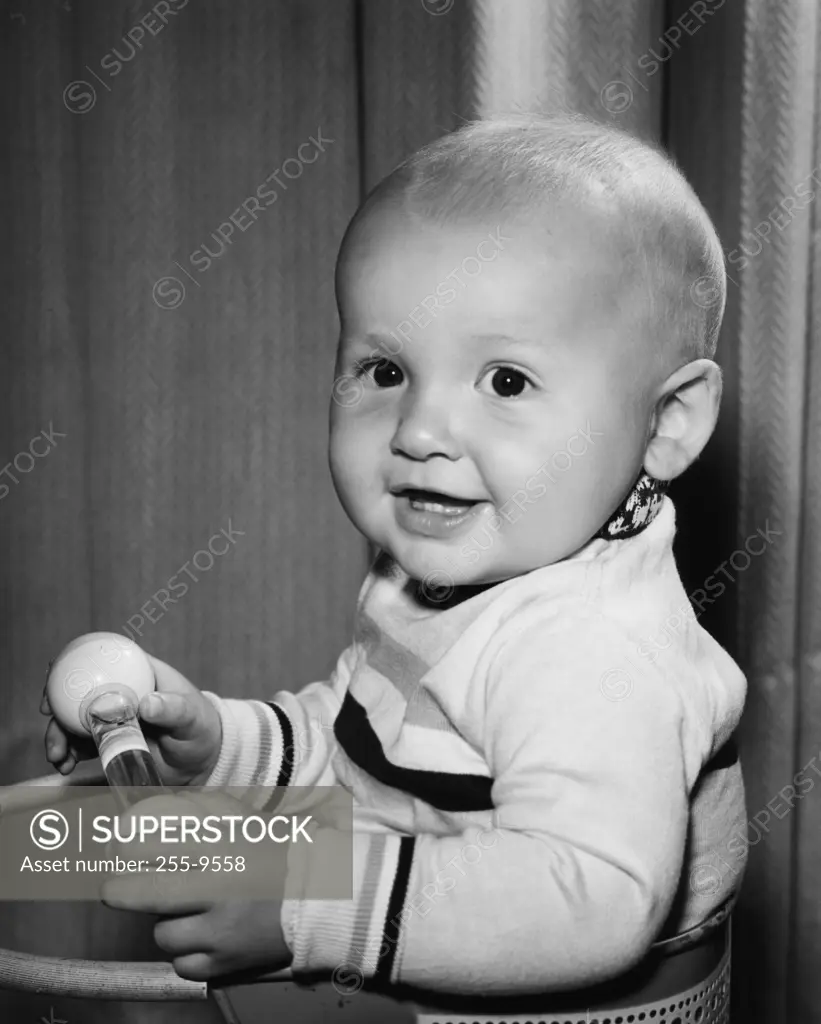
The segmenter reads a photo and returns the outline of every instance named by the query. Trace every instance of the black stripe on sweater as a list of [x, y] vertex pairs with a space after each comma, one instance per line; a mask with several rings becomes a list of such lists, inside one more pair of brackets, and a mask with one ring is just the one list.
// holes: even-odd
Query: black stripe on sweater
[[715, 771], [725, 769], [731, 767], [739, 761], [739, 752], [735, 735], [732, 735], [725, 743], [722, 748], [718, 751], [703, 769], [704, 772]]
[[373, 777], [384, 784], [403, 791], [441, 810], [455, 812], [493, 810], [491, 791], [494, 779], [484, 776], [405, 768], [394, 764], [385, 755], [381, 743], [368, 718], [365, 710], [348, 691], [334, 725], [334, 732], [340, 745], [350, 759]]
[[390, 983], [397, 952], [401, 927], [400, 917], [405, 903], [414, 851], [415, 837], [406, 836], [401, 838], [397, 869], [389, 900], [377, 969], [374, 976], [374, 982], [379, 985], [389, 985]]
[[283, 739], [283, 752], [281, 765], [277, 781], [277, 787], [286, 786], [291, 783], [295, 766], [295, 753], [293, 729], [289, 718], [284, 710], [273, 701], [267, 702], [277, 716], [281, 728]]
[[264, 812], [272, 811], [277, 807], [283, 798], [285, 789], [292, 781], [295, 767], [295, 758], [294, 735], [292, 725], [285, 711], [274, 702], [270, 701], [265, 703], [275, 712], [281, 729], [283, 742], [283, 753], [275, 789], [262, 808]]

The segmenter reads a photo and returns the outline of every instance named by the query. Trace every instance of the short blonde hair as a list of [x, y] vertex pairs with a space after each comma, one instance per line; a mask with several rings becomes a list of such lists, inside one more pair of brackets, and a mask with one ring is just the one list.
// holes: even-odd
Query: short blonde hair
[[569, 196], [613, 215], [611, 235], [618, 238], [624, 284], [636, 286], [641, 292], [644, 326], [667, 337], [677, 353], [688, 359], [714, 356], [726, 300], [726, 280], [723, 251], [714, 226], [691, 186], [670, 158], [654, 146], [614, 128], [578, 116], [564, 115], [555, 117], [514, 116], [470, 123], [418, 150], [372, 191], [363, 209], [386, 197], [397, 199], [418, 214], [446, 222], [490, 211], [502, 213], [536, 212], [540, 205]]

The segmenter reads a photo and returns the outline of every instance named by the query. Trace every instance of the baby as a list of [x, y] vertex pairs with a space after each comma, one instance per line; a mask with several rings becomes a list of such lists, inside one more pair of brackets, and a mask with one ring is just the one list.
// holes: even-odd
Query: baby
[[[216, 906], [200, 916], [173, 916], [157, 924], [156, 937], [182, 976], [203, 979], [227, 970], [285, 967], [321, 975], [347, 963], [376, 981], [479, 994], [567, 990], [592, 985], [629, 970], [658, 942], [722, 915], [738, 884], [743, 864], [718, 869], [718, 854], [745, 816], [741, 772], [729, 741], [742, 711], [746, 681], [735, 663], [689, 614], [666, 650], [648, 659], [643, 641], [689, 605], [673, 560], [674, 510], [664, 488], [698, 457], [716, 426], [721, 390], [721, 371], [712, 360], [726, 297], [722, 250], [713, 226], [690, 187], [663, 154], [621, 133], [582, 119], [498, 119], [469, 125], [413, 155], [376, 188], [356, 214], [341, 245], [336, 281], [341, 330], [331, 408], [330, 461], [336, 491], [351, 521], [378, 552], [359, 597], [355, 635], [329, 679], [264, 701], [227, 699], [200, 692], [171, 667], [154, 660], [159, 691], [139, 707], [164, 776], [169, 782], [220, 785], [341, 785], [354, 795], [354, 899], [347, 901], [284, 900], [277, 908]], [[49, 760], [68, 773], [82, 754], [51, 721], [46, 740]]]

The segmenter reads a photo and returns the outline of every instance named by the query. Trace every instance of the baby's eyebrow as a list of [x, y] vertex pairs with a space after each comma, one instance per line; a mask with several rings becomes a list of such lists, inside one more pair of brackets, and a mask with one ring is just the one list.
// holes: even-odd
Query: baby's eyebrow
[[[350, 333], [343, 332], [340, 337], [340, 352], [349, 357], [367, 354], [376, 357], [393, 358], [412, 344], [412, 339], [399, 332], [370, 332], [366, 334]], [[478, 345], [483, 349], [503, 350], [508, 352], [518, 350], [532, 353], [535, 349], [543, 353], [545, 346], [541, 339], [526, 334], [512, 335], [494, 331], [462, 334], [462, 340], [472, 346]]]
[[357, 351], [381, 353], [387, 356], [397, 351], [397, 341], [401, 347], [402, 339], [398, 339], [390, 334], [369, 333], [364, 335], [358, 334], [347, 334], [343, 333], [340, 337], [340, 350], [347, 352], [353, 350]]
[[494, 333], [483, 333], [471, 335], [471, 340], [484, 344], [488, 344], [500, 345], [510, 348], [534, 348], [537, 344], [536, 339], [524, 335], [520, 336], [513, 336], [505, 334], [493, 332]]

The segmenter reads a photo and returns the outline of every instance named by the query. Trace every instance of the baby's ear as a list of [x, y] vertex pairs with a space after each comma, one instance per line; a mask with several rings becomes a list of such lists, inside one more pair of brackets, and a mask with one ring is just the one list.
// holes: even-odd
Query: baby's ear
[[698, 359], [680, 368], [664, 382], [654, 410], [650, 437], [645, 454], [644, 468], [651, 476], [661, 480], [673, 480], [690, 466], [700, 454], [713, 432], [717, 420], [722, 390], [722, 377], [720, 367], [710, 359]]

